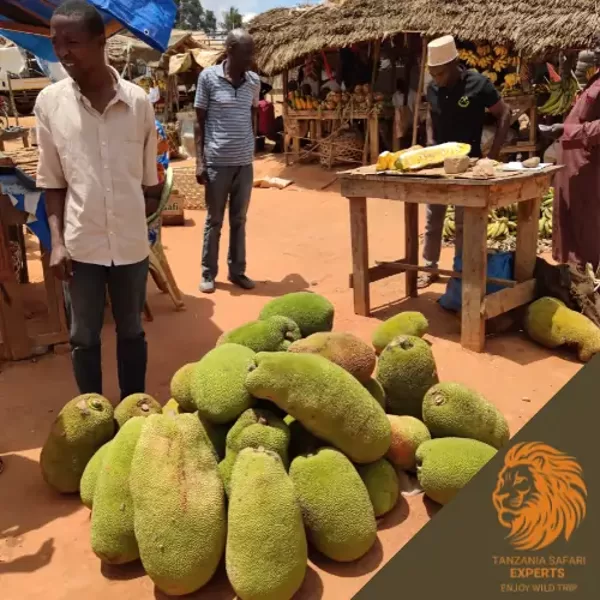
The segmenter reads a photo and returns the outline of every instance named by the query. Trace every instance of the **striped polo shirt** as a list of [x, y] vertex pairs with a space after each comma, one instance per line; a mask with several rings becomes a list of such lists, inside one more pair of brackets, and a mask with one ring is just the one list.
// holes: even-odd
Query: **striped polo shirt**
[[237, 89], [225, 77], [223, 69], [224, 62], [205, 69], [199, 75], [194, 106], [207, 111], [205, 123], [204, 142], [204, 156], [206, 165], [221, 166], [244, 166], [253, 163], [255, 143], [252, 121], [252, 107], [258, 106], [260, 86], [260, 79], [256, 73], [247, 71], [243, 77], [241, 85]]

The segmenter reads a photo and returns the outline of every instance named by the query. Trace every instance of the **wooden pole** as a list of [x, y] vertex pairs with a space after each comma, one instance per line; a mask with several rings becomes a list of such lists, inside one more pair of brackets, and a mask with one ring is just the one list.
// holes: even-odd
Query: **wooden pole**
[[11, 77], [11, 73], [7, 71], [7, 81], [9, 93], [9, 97], [11, 105], [11, 110], [12, 110], [15, 121], [17, 128], [19, 125], [19, 118], [13, 91], [12, 86]]
[[414, 109], [413, 122], [412, 145], [417, 143], [419, 116], [421, 105], [421, 98], [423, 93], [427, 53], [427, 38], [422, 35], [422, 50], [421, 59], [419, 80], [416, 100]]

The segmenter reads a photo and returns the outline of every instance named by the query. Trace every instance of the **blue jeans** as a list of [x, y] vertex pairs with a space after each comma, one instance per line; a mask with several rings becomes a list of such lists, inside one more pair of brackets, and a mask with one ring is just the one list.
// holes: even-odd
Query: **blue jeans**
[[81, 394], [88, 393], [102, 394], [101, 339], [105, 308], [107, 286], [111, 302], [113, 316], [116, 324], [118, 374], [121, 399], [131, 394], [144, 392], [147, 360], [147, 347], [142, 322], [142, 314], [145, 302], [149, 260], [144, 260], [135, 264], [109, 267], [73, 261], [73, 277], [65, 286], [65, 300], [70, 330], [70, 339], [75, 378]]
[[238, 277], [245, 274], [246, 266], [246, 220], [253, 184], [253, 164], [233, 167], [225, 166], [207, 166], [206, 198], [207, 212], [205, 225], [202, 264], [202, 275], [204, 279], [214, 280], [218, 273], [219, 245], [227, 201], [229, 200], [229, 214], [230, 238], [228, 258], [229, 272], [230, 277]]

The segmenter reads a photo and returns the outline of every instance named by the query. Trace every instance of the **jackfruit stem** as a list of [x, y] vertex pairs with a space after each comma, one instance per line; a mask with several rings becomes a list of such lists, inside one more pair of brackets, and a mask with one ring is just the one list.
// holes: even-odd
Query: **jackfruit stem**
[[268, 421], [264, 416], [260, 416], [258, 419], [258, 424], [265, 425], [269, 424], [268, 423]]

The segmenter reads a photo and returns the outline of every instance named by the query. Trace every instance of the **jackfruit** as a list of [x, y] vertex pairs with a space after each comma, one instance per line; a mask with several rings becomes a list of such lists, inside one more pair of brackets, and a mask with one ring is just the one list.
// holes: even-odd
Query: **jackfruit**
[[91, 516], [91, 546], [94, 553], [104, 562], [110, 564], [123, 564], [139, 559], [139, 552], [134, 530], [134, 514], [129, 481], [132, 458], [146, 418], [137, 416], [127, 420], [113, 439], [106, 454], [97, 479]]
[[459, 383], [443, 382], [432, 387], [425, 395], [423, 402], [423, 420], [433, 437], [459, 437], [475, 439], [488, 444], [496, 448], [500, 448], [507, 443], [510, 437], [509, 427], [506, 418], [496, 407], [479, 393]]
[[93, 504], [93, 500], [96, 484], [106, 453], [111, 442], [109, 441], [99, 448], [87, 464], [80, 481], [80, 497], [82, 502], [87, 508], [91, 509]]
[[117, 406], [114, 411], [114, 416], [119, 428], [123, 426], [125, 422], [134, 416], [139, 416], [146, 417], [152, 414], [158, 414], [162, 413], [162, 406], [152, 396], [142, 393], [133, 394], [123, 399]]
[[287, 415], [284, 420], [288, 427], [290, 432], [290, 440], [288, 454], [290, 461], [298, 456], [313, 453], [320, 448], [324, 446], [329, 446], [329, 444], [317, 437], [305, 428], [300, 421], [289, 415]]
[[384, 410], [386, 410], [386, 401], [385, 392], [382, 386], [376, 378], [371, 378], [363, 385], [371, 394]]
[[216, 424], [223, 424], [234, 420], [254, 404], [255, 400], [245, 388], [244, 384], [249, 368], [253, 365], [254, 351], [244, 346], [237, 344], [226, 343], [215, 348], [209, 352], [195, 365], [191, 375], [191, 393], [200, 417]]
[[331, 331], [333, 327], [335, 308], [328, 299], [313, 292], [293, 292], [273, 299], [264, 306], [259, 317], [261, 321], [277, 315], [287, 317], [294, 321], [300, 329], [303, 338], [315, 333]]
[[349, 562], [359, 559], [369, 551], [376, 541], [377, 527], [374, 510], [366, 487], [356, 469], [349, 459], [340, 452], [331, 448], [322, 448], [312, 455], [298, 457], [293, 460], [289, 472], [302, 512], [309, 540], [317, 550], [330, 559], [340, 562]]
[[416, 451], [421, 444], [431, 439], [431, 435], [425, 424], [415, 417], [407, 416], [387, 415], [391, 425], [391, 441], [390, 448], [386, 456], [388, 460], [401, 469], [411, 472], [414, 472], [416, 468]]
[[581, 362], [587, 362], [600, 351], [600, 329], [585, 315], [571, 310], [560, 300], [549, 297], [544, 297], [535, 301], [528, 307], [524, 324], [525, 331], [534, 341], [550, 349], [554, 349], [564, 346], [577, 348], [578, 357]]
[[53, 423], [40, 455], [40, 465], [43, 478], [52, 487], [60, 493], [78, 493], [81, 477], [89, 461], [98, 449], [114, 436], [115, 428], [113, 407], [107, 399], [96, 394], [86, 394], [75, 397], [62, 408]]
[[454, 142], [448, 142], [411, 151], [402, 154], [396, 159], [395, 167], [403, 172], [420, 170], [421, 169], [434, 167], [443, 164], [445, 158], [449, 157], [468, 156], [472, 148], [469, 144]]
[[197, 413], [194, 413], [199, 419], [204, 428], [213, 450], [217, 461], [221, 460], [225, 457], [226, 441], [227, 436], [234, 422], [223, 424], [215, 424], [198, 417]]
[[373, 350], [361, 340], [352, 334], [335, 332], [319, 332], [294, 343], [289, 347], [288, 352], [318, 354], [345, 369], [363, 384], [368, 382], [376, 366], [376, 356]]
[[184, 413], [180, 406], [174, 398], [172, 398], [162, 407], [162, 414], [169, 414], [173, 416]]
[[376, 377], [385, 391], [388, 414], [409, 415], [422, 419], [422, 403], [424, 395], [431, 387], [439, 382], [435, 360], [429, 344], [425, 341], [415, 336], [401, 336], [396, 338], [386, 346], [379, 359]]
[[427, 441], [420, 445], [416, 453], [417, 465], [417, 477], [424, 492], [430, 499], [439, 504], [444, 505], [451, 501], [456, 495], [496, 454], [496, 449], [480, 441], [466, 438], [448, 437]]
[[201, 424], [194, 414], [175, 415], [153, 415], [148, 418], [143, 428], [132, 459], [130, 482], [134, 513], [134, 528], [142, 564], [146, 572], [158, 588], [166, 594], [178, 596], [191, 593], [203, 587], [213, 576], [224, 553], [226, 537], [226, 515], [224, 491], [217, 469], [217, 464]]
[[294, 321], [284, 316], [274, 316], [267, 319], [252, 321], [221, 335], [217, 342], [217, 346], [226, 343], [236, 343], [247, 347], [256, 352], [267, 351], [286, 351], [294, 341], [301, 339], [301, 331]]
[[273, 401], [290, 415], [297, 419], [316, 436], [339, 448], [355, 462], [360, 463], [372, 462], [384, 456], [389, 447], [391, 434], [389, 422], [383, 409], [365, 388], [351, 375], [342, 368], [319, 355], [287, 353], [258, 353], [255, 358], [255, 366], [248, 376], [246, 382], [247, 389], [253, 395]]
[[230, 478], [236, 458], [241, 450], [248, 447], [257, 448], [261, 447], [266, 450], [274, 452], [279, 455], [286, 471], [289, 465], [288, 450], [290, 439], [290, 431], [285, 422], [268, 411], [257, 409], [249, 409], [240, 416], [228, 433], [226, 441], [226, 453], [225, 458], [219, 465], [219, 469], [227, 495], [230, 491]]
[[380, 517], [391, 511], [397, 504], [400, 493], [400, 486], [398, 476], [392, 464], [385, 459], [381, 459], [373, 463], [365, 465], [358, 465], [357, 470], [367, 489], [374, 510], [375, 518]]
[[170, 392], [171, 396], [179, 405], [182, 412], [195, 412], [197, 408], [194, 402], [191, 391], [191, 379], [194, 368], [197, 363], [193, 362], [184, 365], [175, 372], [170, 383]]
[[428, 321], [422, 313], [413, 311], [404, 311], [388, 319], [379, 325], [372, 334], [372, 343], [378, 356], [382, 352], [389, 343], [395, 338], [402, 335], [407, 335], [421, 338], [427, 333], [429, 326]]
[[302, 515], [293, 485], [278, 455], [262, 449], [244, 448], [238, 455], [231, 478], [231, 492], [228, 514], [228, 527], [226, 547], [226, 569], [229, 581], [240, 600], [290, 600], [302, 585], [307, 568], [308, 550]]

